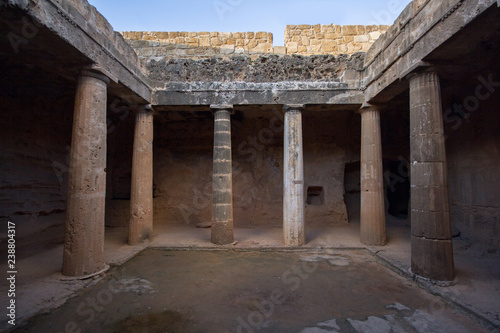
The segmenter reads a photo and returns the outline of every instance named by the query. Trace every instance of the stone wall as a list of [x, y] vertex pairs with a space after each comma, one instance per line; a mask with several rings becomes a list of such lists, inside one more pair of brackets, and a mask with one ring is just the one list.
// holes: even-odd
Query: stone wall
[[273, 34], [268, 32], [132, 32], [122, 32], [123, 36], [137, 52], [139, 58], [144, 59], [155, 57], [164, 57], [170, 59], [188, 58], [197, 59], [210, 58], [216, 56], [226, 58], [235, 55], [251, 55], [253, 60], [263, 54], [287, 55], [285, 54], [316, 55], [325, 54], [329, 55], [352, 54], [359, 52], [366, 52], [376, 39], [387, 30], [389, 26], [373, 26], [352, 25], [342, 26], [330, 24], [332, 25], [290, 25], [285, 28], [285, 46], [273, 46]]
[[273, 46], [273, 34], [266, 32], [236, 32], [232, 33], [228, 32], [122, 32], [124, 37], [136, 51], [140, 58], [160, 57], [173, 58], [192, 58], [197, 59], [210, 58], [216, 56], [226, 57], [231, 55], [246, 54], [256, 55], [265, 54], [286, 54], [286, 47]]
[[285, 42], [287, 53], [292, 54], [310, 55], [321, 54], [331, 54], [335, 55], [342, 54], [352, 54], [358, 52], [367, 52], [373, 43], [385, 32], [389, 29], [389, 26], [381, 25], [368, 25], [370, 26], [357, 25], [319, 25], [287, 25], [285, 32]]
[[[154, 174], [155, 194], [154, 204], [156, 224], [170, 224], [195, 225], [199, 222], [211, 222], [212, 198], [213, 130], [213, 116], [210, 111], [184, 112], [177, 107], [177, 111], [161, 112], [155, 120]], [[283, 222], [283, 114], [281, 106], [269, 107], [239, 107], [232, 117], [234, 223], [236, 227], [255, 226], [270, 226], [281, 227]], [[303, 118], [304, 134], [305, 190], [312, 188], [321, 188], [319, 195], [307, 202], [305, 209], [307, 225], [341, 225], [347, 223], [348, 219], [344, 197], [344, 164], [359, 161], [360, 116], [348, 111], [326, 112], [308, 113]]]

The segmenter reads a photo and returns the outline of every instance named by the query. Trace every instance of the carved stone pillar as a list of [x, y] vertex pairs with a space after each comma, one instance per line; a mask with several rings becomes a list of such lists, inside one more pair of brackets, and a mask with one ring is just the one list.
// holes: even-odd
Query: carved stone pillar
[[214, 112], [214, 146], [213, 169], [213, 202], [212, 215], [211, 238], [212, 243], [219, 245], [226, 245], [234, 242], [233, 225], [233, 209], [232, 186], [232, 160], [231, 137], [231, 120], [232, 106], [216, 105], [211, 106]]
[[375, 106], [367, 104], [360, 109], [362, 121], [361, 156], [361, 213], [360, 234], [361, 242], [367, 245], [376, 245], [380, 246], [386, 244], [386, 228], [384, 198], [382, 151], [380, 121], [380, 110]]
[[105, 267], [104, 254], [105, 208], [106, 176], [106, 115], [108, 78], [96, 69], [86, 69], [81, 72], [77, 85], [74, 114], [69, 173], [67, 212], [62, 274], [69, 276], [83, 276], [98, 272]]
[[435, 280], [454, 280], [454, 273], [453, 253], [449, 207], [447, 169], [440, 84], [438, 74], [429, 72], [410, 76], [410, 136], [411, 158], [411, 215], [412, 271], [416, 274]]
[[283, 179], [284, 183], [283, 210], [283, 224], [284, 244], [290, 246], [297, 246], [304, 245], [306, 241], [305, 229], [304, 190], [303, 142], [302, 135], [302, 112], [305, 105], [284, 105], [285, 117], [284, 150], [284, 175]]
[[131, 199], [130, 203], [131, 213], [129, 227], [129, 244], [133, 245], [151, 239], [153, 231], [153, 125], [154, 117], [151, 107], [147, 106], [139, 109], [136, 115], [136, 119], [133, 152], [131, 190]]

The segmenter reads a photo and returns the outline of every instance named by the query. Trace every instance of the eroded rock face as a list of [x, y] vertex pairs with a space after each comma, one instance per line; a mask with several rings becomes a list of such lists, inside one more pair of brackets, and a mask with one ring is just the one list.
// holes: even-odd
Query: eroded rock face
[[331, 81], [340, 79], [347, 70], [359, 71], [363, 68], [365, 53], [357, 53], [351, 56], [343, 55], [336, 57], [332, 55], [300, 56], [296, 55], [288, 56], [268, 55], [252, 60], [250, 56], [234, 56], [228, 60], [221, 58], [213, 58], [200, 60], [152, 58], [147, 61], [146, 66], [150, 77], [156, 81], [193, 82], [199, 81], [218, 82], [243, 81], [250, 82], [310, 81]]

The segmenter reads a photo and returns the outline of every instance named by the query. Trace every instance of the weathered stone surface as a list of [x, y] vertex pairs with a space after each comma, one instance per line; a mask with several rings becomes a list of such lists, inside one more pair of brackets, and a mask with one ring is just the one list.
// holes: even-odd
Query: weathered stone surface
[[380, 112], [378, 108], [374, 106], [366, 106], [360, 110], [362, 121], [361, 148], [361, 207], [360, 238], [362, 243], [369, 245], [376, 245], [380, 246], [386, 244], [386, 229], [384, 199], [384, 181], [382, 161], [383, 157], [380, 124]]
[[234, 242], [233, 227], [233, 204], [232, 181], [232, 153], [231, 130], [231, 118], [232, 106], [212, 105], [211, 107], [214, 112], [214, 144], [213, 167], [213, 182], [212, 186], [213, 190], [212, 199], [212, 218], [211, 239], [212, 243], [219, 245], [226, 245]]
[[134, 140], [132, 168], [130, 213], [129, 234], [129, 243], [133, 245], [152, 238], [153, 230], [153, 115], [151, 110], [139, 110], [136, 116], [136, 124]]
[[109, 80], [101, 74], [87, 70], [82, 72], [78, 84], [75, 105], [68, 186], [67, 215], [62, 274], [69, 276], [82, 276], [98, 272], [104, 268], [104, 236], [105, 214], [106, 178], [106, 118], [107, 86]]
[[255, 82], [306, 81], [330, 81], [340, 78], [346, 70], [358, 70], [363, 67], [364, 54], [356, 54], [351, 56], [343, 55], [336, 57], [329, 55], [321, 55], [309, 57], [299, 56], [284, 56], [272, 55], [260, 57], [253, 61], [249, 56], [234, 56], [229, 59], [213, 58], [196, 61], [190, 59], [168, 60], [157, 58], [153, 58], [148, 61], [146, 66], [152, 79], [162, 82], [168, 81], [187, 82], [206, 81], [211, 82], [215, 81], [220, 82], [238, 81]]
[[304, 245], [306, 241], [305, 228], [305, 212], [304, 207], [305, 203], [304, 190], [304, 169], [302, 129], [302, 112], [305, 105], [284, 105], [285, 117], [284, 148], [284, 174], [283, 178], [284, 182], [283, 201], [283, 232], [285, 245], [292, 246], [297, 246]]
[[452, 240], [435, 240], [411, 236], [411, 246], [412, 258], [411, 269], [413, 273], [431, 279], [441, 281], [452, 281], [455, 277], [452, 244]]
[[[425, 72], [410, 77], [410, 131], [411, 165], [411, 203], [412, 247], [412, 268], [415, 273], [433, 279], [444, 280], [453, 278], [453, 252], [451, 238], [451, 226], [449, 212], [448, 184], [446, 170], [446, 156], [445, 152], [441, 94], [439, 78], [434, 72]], [[431, 175], [426, 174], [426, 170], [439, 170], [440, 167], [442, 171]], [[424, 180], [416, 179], [423, 176]]]

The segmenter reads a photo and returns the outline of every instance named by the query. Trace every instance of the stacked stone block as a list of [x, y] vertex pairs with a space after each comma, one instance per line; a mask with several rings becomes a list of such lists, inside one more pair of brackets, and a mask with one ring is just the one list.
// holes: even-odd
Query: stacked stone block
[[285, 43], [288, 54], [314, 55], [321, 54], [352, 54], [358, 52], [366, 52], [377, 39], [385, 32], [389, 29], [389, 26], [381, 25], [368, 25], [370, 26], [357, 25], [319, 25], [287, 25], [285, 32]]

